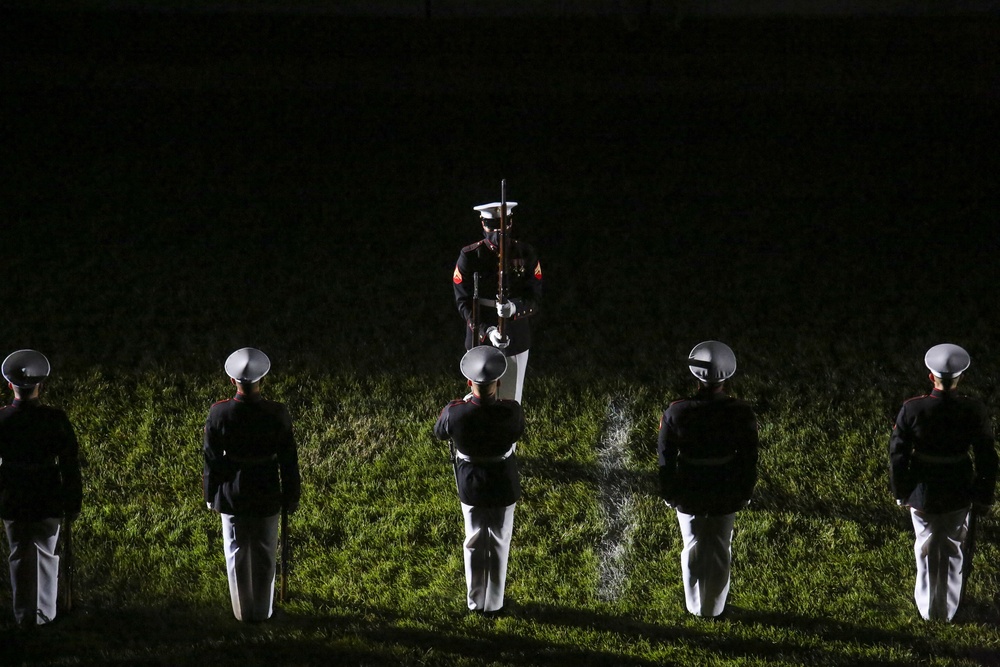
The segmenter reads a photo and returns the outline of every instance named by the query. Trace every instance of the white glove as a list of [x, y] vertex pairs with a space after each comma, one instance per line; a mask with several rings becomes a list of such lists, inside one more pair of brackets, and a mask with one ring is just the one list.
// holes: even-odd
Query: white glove
[[509, 340], [502, 340], [497, 327], [492, 326], [487, 329], [487, 335], [492, 344], [497, 348], [502, 350], [509, 346]]
[[516, 306], [513, 301], [508, 300], [504, 303], [497, 302], [496, 306], [498, 317], [505, 318], [505, 319], [513, 317], [517, 311]]

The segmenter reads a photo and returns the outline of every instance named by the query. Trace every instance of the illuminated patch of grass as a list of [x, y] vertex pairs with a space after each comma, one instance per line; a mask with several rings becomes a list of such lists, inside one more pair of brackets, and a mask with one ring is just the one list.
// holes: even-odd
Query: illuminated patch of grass
[[[893, 23], [895, 58], [884, 59], [884, 26], [856, 41], [819, 40], [820, 52], [779, 59], [778, 79], [741, 63], [773, 52], [773, 38], [756, 54], [717, 36], [683, 61], [694, 85], [674, 88], [662, 70], [705, 25], [624, 33], [565, 21], [556, 43], [540, 25], [523, 55], [512, 45], [509, 63], [527, 66], [496, 105], [447, 83], [454, 76], [491, 86], [492, 52], [459, 21], [457, 42], [442, 22], [374, 27], [336, 20], [315, 68], [301, 75], [300, 17], [264, 14], [245, 22], [295, 45], [165, 66], [153, 51], [65, 61], [14, 28], [26, 52], [15, 52], [1, 202], [7, 288], [0, 292], [0, 337], [7, 351], [30, 345], [50, 354], [54, 370], [45, 399], [69, 410], [87, 463], [85, 508], [76, 528], [78, 611], [18, 646], [9, 613], [0, 613], [0, 647], [13, 664], [312, 665], [877, 665], [962, 667], [1000, 663], [1000, 541], [996, 510], [983, 519], [975, 574], [957, 624], [924, 624], [912, 611], [912, 528], [887, 493], [886, 439], [901, 401], [926, 389], [920, 358], [928, 346], [948, 339], [968, 346], [975, 362], [964, 389], [1000, 406], [992, 237], [997, 170], [989, 168], [997, 105], [963, 57], [946, 82], [946, 66], [904, 84], [890, 63], [925, 62], [925, 30]], [[513, 616], [489, 620], [464, 613], [460, 515], [445, 446], [429, 434], [440, 406], [466, 390], [456, 368], [462, 345], [449, 282], [457, 250], [479, 235], [469, 207], [495, 169], [505, 169], [524, 212], [514, 229], [538, 248], [547, 281], [525, 389], [528, 429], [519, 447], [525, 494], [516, 512], [509, 585]], [[295, 547], [290, 600], [274, 623], [248, 627], [231, 619], [218, 520], [201, 503], [201, 427], [210, 404], [232, 392], [221, 371], [226, 354], [243, 345], [259, 346], [276, 362], [264, 391], [286, 402], [295, 420], [303, 473], [303, 504], [291, 521]], [[708, 338], [730, 343], [740, 363], [730, 390], [755, 405], [761, 425], [760, 481], [752, 506], [737, 517], [730, 615], [717, 623], [692, 618], [683, 610], [677, 520], [655, 495], [655, 445], [658, 414], [691, 386], [683, 360], [693, 345]], [[950, 31], [962, 54], [989, 53], [989, 32], [934, 21], [945, 52]], [[374, 44], [421, 59], [432, 88], [399, 86], [399, 60]], [[602, 445], [616, 401], [629, 406], [630, 424], [613, 458]], [[159, 24], [152, 16], [123, 30], [101, 29], [140, 44]], [[577, 31], [580, 54], [552, 48]], [[351, 86], [316, 86], [324, 69]], [[9, 609], [9, 587], [0, 583], [0, 609]], [[617, 579], [606, 589], [610, 547]]]
[[[265, 391], [288, 402], [295, 418], [304, 486], [303, 503], [291, 522], [295, 550], [290, 599], [277, 621], [256, 628], [231, 619], [217, 517], [203, 508], [200, 493], [200, 429], [210, 403], [230, 392], [219, 377], [195, 379], [156, 373], [133, 376], [95, 372], [84, 381], [102, 390], [91, 398], [69, 391], [60, 398], [77, 424], [88, 466], [85, 472], [87, 500], [76, 530], [78, 611], [47, 631], [54, 641], [28, 647], [42, 663], [73, 655], [112, 664], [197, 664], [210, 655], [229, 665], [283, 654], [305, 664], [326, 655], [363, 664], [475, 665], [486, 651], [497, 665], [578, 661], [630, 665], [974, 665], [997, 649], [996, 611], [989, 603], [997, 577], [995, 544], [985, 539], [962, 622], [952, 626], [916, 622], [911, 600], [911, 543], [905, 515], [885, 500], [881, 442], [870, 442], [877, 417], [861, 407], [835, 430], [831, 421], [819, 429], [799, 416], [799, 394], [772, 395], [761, 415], [763, 442], [761, 494], [737, 519], [730, 614], [716, 623], [693, 618], [684, 611], [679, 562], [680, 539], [675, 517], [655, 496], [655, 438], [658, 413], [678, 386], [644, 387], [616, 381], [598, 388], [535, 376], [526, 403], [530, 430], [519, 445], [525, 493], [516, 513], [508, 592], [514, 615], [494, 621], [465, 615], [461, 518], [445, 444], [433, 439], [429, 431], [441, 405], [464, 389], [454, 378], [421, 379], [379, 376], [277, 375]], [[609, 397], [631, 395], [632, 420], [618, 474], [629, 491], [628, 539], [619, 564], [624, 577], [613, 599], [601, 595], [601, 550], [607, 525], [601, 501], [600, 439], [607, 425]], [[748, 378], [739, 390], [748, 395], [765, 388]], [[821, 461], [808, 454], [817, 448], [827, 453]], [[117, 628], [110, 636], [97, 633], [105, 625]]]

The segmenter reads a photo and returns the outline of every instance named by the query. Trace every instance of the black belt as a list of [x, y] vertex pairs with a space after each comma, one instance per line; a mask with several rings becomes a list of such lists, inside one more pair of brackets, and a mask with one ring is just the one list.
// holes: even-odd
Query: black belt
[[705, 458], [697, 458], [682, 456], [678, 457], [683, 463], [698, 466], [718, 466], [727, 464], [735, 459], [735, 455], [728, 455], [728, 456]]
[[925, 454], [925, 453], [913, 451], [913, 457], [922, 462], [936, 464], [952, 464], [961, 463], [969, 460], [968, 454], [952, 455], [945, 456]]
[[16, 469], [31, 470], [40, 470], [48, 468], [57, 468], [58, 464], [56, 459], [47, 460], [40, 463], [32, 463], [7, 460], [0, 458], [0, 466], [8, 466]]
[[469, 456], [461, 452], [456, 449], [455, 454], [456, 458], [474, 464], [478, 464], [495, 463], [503, 461], [507, 459], [515, 453], [516, 449], [516, 443], [506, 452], [499, 456], [488, 457], [480, 456]]
[[231, 461], [243, 465], [260, 465], [273, 462], [277, 460], [277, 455], [273, 454], [265, 457], [242, 457], [230, 455], [227, 452], [226, 456]]

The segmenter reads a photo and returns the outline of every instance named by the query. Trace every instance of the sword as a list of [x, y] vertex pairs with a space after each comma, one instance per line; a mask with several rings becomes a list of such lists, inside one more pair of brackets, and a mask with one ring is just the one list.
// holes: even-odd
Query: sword
[[279, 602], [284, 603], [288, 599], [287, 584], [291, 558], [291, 549], [289, 536], [288, 519], [288, 510], [283, 506], [281, 516], [281, 568], [279, 596]]
[[62, 564], [63, 566], [61, 592], [63, 611], [68, 613], [73, 610], [73, 581], [75, 565], [74, 560], [72, 540], [72, 527], [73, 521], [68, 518], [63, 521], [62, 538]]
[[457, 467], [457, 462], [456, 449], [453, 441], [449, 440], [450, 461], [452, 465], [455, 483], [457, 493], [459, 490], [458, 476]]
[[968, 528], [965, 541], [962, 548], [964, 553], [962, 577], [962, 584], [960, 596], [959, 605], [964, 604], [968, 580], [972, 572], [977, 543], [977, 539], [979, 516], [981, 511], [978, 506], [974, 503], [970, 510]]

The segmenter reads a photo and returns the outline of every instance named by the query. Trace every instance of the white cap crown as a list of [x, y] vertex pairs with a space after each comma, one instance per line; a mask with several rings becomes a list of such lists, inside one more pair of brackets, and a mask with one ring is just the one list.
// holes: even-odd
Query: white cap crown
[[463, 357], [460, 363], [461, 372], [468, 379], [476, 384], [489, 384], [499, 379], [507, 369], [507, 360], [504, 354], [497, 348], [486, 345], [471, 348]]
[[2, 373], [4, 378], [14, 386], [20, 389], [29, 389], [39, 384], [47, 378], [50, 373], [51, 369], [48, 359], [40, 352], [30, 349], [23, 349], [14, 352], [7, 356], [2, 363]]
[[225, 363], [225, 370], [228, 376], [242, 384], [252, 384], [262, 379], [270, 371], [270, 361], [266, 354], [255, 348], [246, 347], [233, 352], [227, 359]]
[[701, 382], [713, 384], [728, 380], [736, 371], [736, 358], [731, 348], [727, 345], [718, 341], [705, 341], [695, 346], [689, 354], [689, 369]]
[[[474, 209], [480, 213], [481, 218], [489, 220], [495, 219], [499, 219], [502, 205], [501, 201], [475, 206]], [[513, 208], [517, 206], [517, 202], [508, 201], [506, 204], [506, 217], [512, 215]]]
[[971, 363], [970, 355], [960, 346], [948, 343], [932, 346], [926, 353], [924, 360], [926, 366], [935, 377], [946, 379], [957, 377], [967, 370]]

